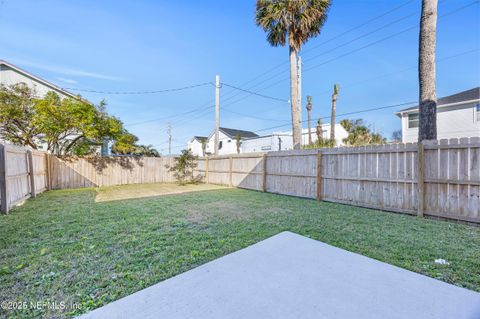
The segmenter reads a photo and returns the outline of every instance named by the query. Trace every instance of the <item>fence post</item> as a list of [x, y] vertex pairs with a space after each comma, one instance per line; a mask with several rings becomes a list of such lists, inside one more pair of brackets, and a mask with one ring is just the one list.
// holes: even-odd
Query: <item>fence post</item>
[[51, 154], [45, 153], [46, 165], [45, 170], [47, 185], [47, 189], [50, 190], [52, 189], [51, 170], [51, 162], [50, 155]]
[[321, 151], [318, 151], [317, 155], [317, 159], [316, 172], [317, 170], [316, 181], [317, 187], [316, 191], [317, 191], [316, 195], [316, 199], [320, 201], [322, 198], [322, 177], [322, 155]]
[[425, 201], [425, 182], [424, 184], [425, 176], [425, 168], [424, 147], [424, 141], [418, 142], [417, 163], [417, 176], [418, 198], [418, 206], [417, 217], [424, 217]]
[[233, 158], [231, 155], [229, 158], [229, 187], [232, 187], [232, 172], [233, 162]]
[[8, 197], [7, 178], [8, 175], [7, 170], [7, 153], [6, 146], [1, 144], [0, 145], [0, 204], [1, 204], [0, 208], [3, 213], [8, 213], [9, 209]]
[[36, 196], [35, 175], [33, 163], [33, 154], [31, 149], [27, 150], [27, 155], [29, 172], [30, 188], [31, 191], [30, 192], [32, 198], [35, 198]]
[[207, 156], [205, 159], [205, 176], [206, 184], [210, 183], [209, 182], [209, 159]]
[[262, 191], [265, 192], [267, 191], [267, 184], [266, 186], [267, 180], [267, 154], [263, 154], [262, 157]]

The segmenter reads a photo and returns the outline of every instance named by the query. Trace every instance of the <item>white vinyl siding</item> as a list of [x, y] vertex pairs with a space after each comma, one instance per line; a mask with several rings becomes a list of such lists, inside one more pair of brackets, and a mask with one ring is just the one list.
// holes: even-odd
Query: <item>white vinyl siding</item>
[[[444, 139], [468, 137], [480, 137], [480, 116], [478, 112], [477, 105], [479, 101], [478, 101], [448, 106], [442, 106], [437, 109], [437, 139]], [[418, 139], [418, 127], [410, 127], [410, 114], [419, 114], [415, 112], [409, 114], [405, 112], [402, 116], [402, 140], [404, 143], [411, 142], [416, 142]]]

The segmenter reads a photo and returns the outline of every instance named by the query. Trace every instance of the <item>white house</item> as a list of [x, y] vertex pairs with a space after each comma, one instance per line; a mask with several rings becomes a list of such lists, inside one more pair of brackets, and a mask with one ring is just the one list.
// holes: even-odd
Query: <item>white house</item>
[[[284, 132], [277, 132], [270, 135], [249, 138], [242, 141], [241, 151], [242, 153], [257, 152], [274, 151], [289, 150], [293, 149], [293, 139], [291, 130]], [[336, 145], [339, 146], [344, 145], [343, 140], [344, 138], [348, 137], [348, 132], [340, 124], [336, 124], [335, 129]], [[325, 140], [330, 138], [330, 124], [322, 124], [322, 136]], [[308, 128], [302, 130], [302, 145], [308, 145]], [[317, 140], [316, 128], [311, 128], [312, 142], [318, 141]]]
[[[219, 128], [219, 155], [232, 154], [237, 153], [236, 136], [240, 134], [241, 140], [240, 153], [245, 153], [275, 151], [288, 150], [293, 149], [293, 140], [291, 131], [283, 132], [275, 132], [269, 135], [259, 136], [253, 132], [243, 130], [224, 128]], [[188, 148], [194, 155], [203, 156], [201, 144], [202, 138], [207, 138], [206, 153], [208, 155], [214, 153], [214, 131], [208, 137], [194, 136], [188, 143]], [[348, 137], [348, 132], [339, 124], [335, 124], [336, 142], [339, 146], [344, 145], [343, 139]], [[330, 124], [324, 124], [322, 127], [322, 136], [326, 139], [330, 138]], [[302, 145], [308, 145], [308, 129], [302, 129]], [[311, 128], [313, 143], [317, 140], [316, 128]]]
[[[237, 153], [236, 136], [240, 135], [242, 142], [246, 139], [255, 137], [259, 136], [253, 132], [249, 131], [235, 129], [220, 127], [219, 130], [219, 155], [232, 154]], [[206, 155], [214, 154], [214, 129], [211, 134], [207, 137], [196, 136], [191, 139], [188, 143], [187, 147], [191, 150], [193, 154], [199, 156], [203, 156], [203, 152], [201, 146], [201, 139], [206, 137], [207, 141], [206, 150]]]
[[[469, 137], [480, 137], [480, 86], [472, 89], [441, 98], [437, 102], [437, 139], [443, 139]], [[416, 142], [418, 139], [419, 113], [418, 106], [417, 106], [398, 111], [396, 115], [400, 117], [402, 122], [402, 142]]]
[[207, 141], [208, 137], [200, 136], [194, 136], [187, 144], [187, 149], [191, 151], [193, 155], [200, 156], [204, 156], [202, 146], [202, 140], [206, 139]]
[[[259, 137], [256, 133], [250, 131], [242, 130], [220, 127], [219, 130], [219, 136], [218, 155], [233, 154], [237, 153], [236, 136], [239, 134], [242, 140], [254, 137]], [[207, 154], [214, 154], [214, 130], [209, 136], [206, 150]]]
[[274, 151], [287, 150], [292, 149], [292, 138], [291, 134], [280, 133], [274, 133], [270, 135], [262, 136], [255, 137], [243, 140], [241, 147], [241, 153], [264, 152], [270, 151]]
[[77, 98], [76, 95], [61, 88], [24, 70], [4, 60], [0, 60], [0, 85], [8, 86], [21, 83], [25, 83], [28, 87], [34, 91], [36, 96], [41, 97], [45, 96], [48, 92], [53, 91], [57, 93], [61, 98], [66, 97]]

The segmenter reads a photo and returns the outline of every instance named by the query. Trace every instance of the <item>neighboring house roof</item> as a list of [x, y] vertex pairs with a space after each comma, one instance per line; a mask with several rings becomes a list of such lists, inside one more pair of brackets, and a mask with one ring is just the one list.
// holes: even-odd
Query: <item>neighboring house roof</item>
[[206, 141], [207, 137], [203, 136], [195, 136], [191, 139], [192, 143], [195, 139], [196, 140], [199, 142], [203, 142], [202, 141], [204, 138]]
[[226, 135], [231, 138], [233, 138], [238, 135], [239, 135], [243, 138], [248, 138], [257, 137], [259, 136], [255, 133], [251, 131], [249, 131], [234, 129], [229, 128], [219, 127], [219, 131], [220, 131]]
[[47, 81], [28, 72], [4, 60], [0, 60], [0, 65], [3, 65], [9, 68], [14, 70], [19, 73], [31, 79], [41, 83], [46, 86], [54, 90], [72, 98], [78, 99], [78, 96], [55, 85]]
[[[442, 107], [454, 104], [471, 101], [480, 100], [480, 86], [472, 89], [460, 92], [455, 94], [440, 98], [437, 101], [437, 107]], [[400, 115], [404, 112], [414, 111], [418, 110], [418, 105], [416, 106], [407, 108], [400, 111], [395, 114]]]

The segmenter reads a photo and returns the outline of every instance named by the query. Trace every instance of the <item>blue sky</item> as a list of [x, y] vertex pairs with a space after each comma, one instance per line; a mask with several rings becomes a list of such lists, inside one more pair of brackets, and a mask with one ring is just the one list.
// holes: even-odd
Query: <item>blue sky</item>
[[[213, 81], [219, 73], [223, 82], [285, 100], [289, 100], [288, 48], [269, 46], [262, 30], [254, 24], [254, 1], [98, 1], [0, 0], [0, 57], [62, 87], [107, 91], [145, 91], [166, 89]], [[330, 97], [333, 84], [338, 82], [341, 86], [337, 109], [339, 114], [418, 100], [417, 63], [418, 27], [421, 1], [376, 1], [372, 0], [356, 1], [333, 1], [327, 21], [320, 36], [309, 41], [304, 47], [302, 55], [304, 61], [303, 94], [313, 96], [313, 118], [328, 116], [330, 112]], [[117, 95], [81, 92], [83, 96], [96, 104], [105, 97], [109, 112], [119, 117], [130, 131], [139, 137], [141, 143], [154, 144], [162, 153], [167, 153], [167, 121], [172, 125], [174, 151], [178, 151], [192, 135], [209, 135], [214, 125], [213, 103], [214, 86], [204, 85], [193, 89], [159, 94]], [[437, 95], [444, 96], [480, 85], [480, 7], [479, 3], [457, 10], [476, 1], [444, 0], [439, 3], [437, 50]], [[221, 90], [221, 126], [250, 130], [262, 130], [262, 134], [289, 129], [290, 109], [288, 103], [246, 94], [224, 86]], [[347, 118], [363, 118], [376, 130], [389, 137], [393, 131], [400, 128], [400, 121], [393, 113], [401, 107], [352, 115]], [[395, 8], [392, 12], [366, 24], [369, 20]], [[270, 131], [265, 128], [288, 124]], [[193, 110], [197, 111], [179, 116], [179, 114]]]

